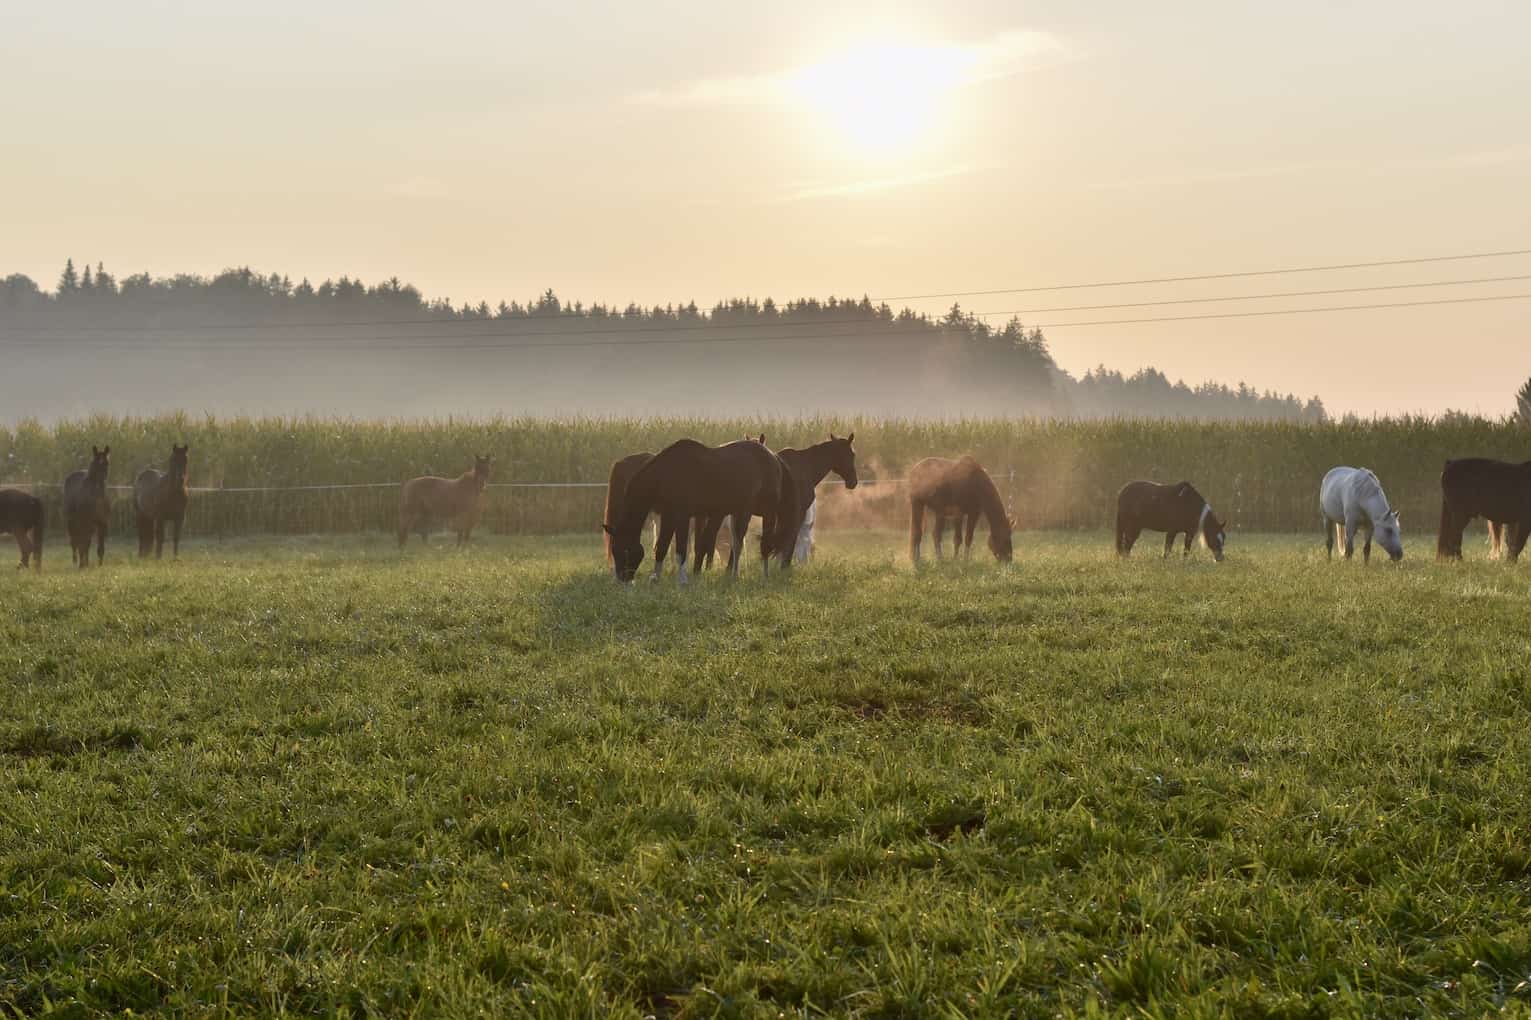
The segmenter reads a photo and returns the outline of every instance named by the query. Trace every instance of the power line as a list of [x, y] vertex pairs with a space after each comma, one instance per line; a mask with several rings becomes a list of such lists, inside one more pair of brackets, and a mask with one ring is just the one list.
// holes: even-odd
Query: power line
[[1531, 254], [1531, 249], [1514, 250], [1339, 264], [1315, 265], [1262, 270], [1165, 277], [1132, 279], [1040, 286], [1029, 286], [956, 292], [892, 295], [871, 299], [879, 302], [996, 295], [1000, 294], [1200, 281], [1355, 269], [1517, 256]]
[[[363, 351], [319, 341], [299, 347], [285, 346], [279, 349], [286, 353], [347, 353], [373, 354], [384, 352], [496, 351], [501, 352], [550, 348], [627, 348], [684, 344], [715, 345], [852, 341], [884, 341], [894, 335], [927, 337], [925, 333], [900, 334], [832, 334], [773, 336], [694, 337], [659, 337], [625, 340], [471, 344], [455, 342], [425, 344], [415, 343], [400, 344], [387, 342], [409, 338], [379, 337], [377, 343]], [[1531, 298], [1531, 293], [1459, 298], [1186, 315], [1044, 323], [1035, 324], [1033, 328], [1048, 329], [1309, 314], [1478, 303]], [[261, 353], [268, 348], [237, 347], [201, 341], [173, 346], [170, 351], [198, 353]], [[70, 344], [70, 349], [88, 349], [98, 354], [128, 348], [117, 341], [104, 347], [95, 341], [81, 341]], [[37, 346], [33, 340], [26, 345]]]
[[[864, 318], [848, 319], [823, 319], [801, 322], [719, 323], [642, 327], [489, 331], [456, 335], [437, 333], [323, 337], [317, 340], [297, 337], [248, 338], [268, 349], [285, 350], [295, 345], [310, 349], [318, 342], [351, 345], [396, 341], [484, 339], [509, 339], [523, 337], [567, 337], [771, 329], [821, 329], [827, 326], [889, 327], [874, 335], [883, 339], [902, 335], [927, 336], [929, 328], [939, 328], [941, 320], [922, 317], [916, 320]], [[1531, 274], [1298, 291], [1272, 292], [1210, 297], [972, 312], [979, 317], [1003, 315], [1019, 316], [1074, 311], [1212, 303], [1472, 285], [1529, 280]], [[175, 349], [196, 349], [207, 343], [206, 337], [165, 337], [154, 335], [88, 342], [123, 347], [146, 344]], [[61, 341], [43, 337], [24, 336], [9, 340], [9, 346], [53, 344]], [[149, 334], [155, 330], [137, 327], [101, 327], [99, 328]], [[556, 343], [519, 345], [531, 347], [554, 346], [581, 346], [570, 339]], [[829, 338], [854, 338], [856, 334], [831, 334]], [[451, 345], [442, 343], [432, 349], [452, 349]], [[88, 341], [71, 340], [62, 342], [77, 345]], [[1051, 324], [1042, 323], [1031, 328], [1050, 328]], [[820, 334], [802, 339], [823, 339]], [[232, 346], [232, 339], [217, 342]], [[216, 349], [235, 349], [228, 345]]]
[[[1518, 256], [1531, 254], [1531, 249], [1503, 251], [1238, 272], [996, 289], [892, 296], [865, 299], [878, 302], [987, 295], [1225, 279]], [[503, 319], [413, 319], [253, 323], [209, 323], [198, 325], [132, 326], [0, 326], [3, 331], [84, 333], [89, 332], [180, 332], [210, 330], [252, 330], [361, 328], [383, 326], [475, 326], [496, 324]], [[646, 327], [620, 327], [598, 330], [566, 330], [524, 331], [514, 335], [596, 335], [601, 333], [668, 332], [684, 330], [809, 327], [838, 324], [861, 324], [868, 320], [863, 318], [796, 323], [788, 322], [725, 324], [708, 323]], [[1245, 300], [1264, 297], [1334, 294], [1387, 288], [1359, 287], [1275, 295], [1247, 295], [1197, 300]], [[1396, 285], [1399, 289], [1521, 279], [1528, 277], [1509, 277]], [[1066, 309], [1025, 309], [1008, 312], [1000, 311], [975, 313], [980, 315], [1027, 314]], [[626, 318], [626, 312], [611, 313], [613, 319]], [[1167, 301], [1135, 303], [1140, 305], [1176, 303]], [[1112, 305], [1078, 306], [1071, 311]], [[513, 334], [482, 334], [488, 336]]]
[[1386, 285], [1298, 291], [1275, 292], [1221, 297], [1208, 297], [1089, 305], [1061, 306], [1014, 311], [974, 312], [977, 316], [1035, 314], [1044, 314], [1056, 312], [1211, 303], [1235, 301], [1314, 296], [1386, 291], [1531, 280], [1531, 273], [1505, 276]]

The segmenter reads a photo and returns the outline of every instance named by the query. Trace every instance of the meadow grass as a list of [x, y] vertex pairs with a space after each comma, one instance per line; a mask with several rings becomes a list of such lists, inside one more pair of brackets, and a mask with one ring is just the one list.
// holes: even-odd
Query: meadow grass
[[134, 563], [119, 546], [103, 571], [74, 572], [54, 546], [47, 573], [0, 580], [0, 1005], [19, 1015], [123, 1012], [597, 1016], [1466, 1015], [1522, 1010], [1531, 978], [1531, 738], [1527, 737], [1530, 571], [1481, 559], [1440, 567], [1417, 542], [1401, 566], [1325, 563], [1318, 536], [1233, 536], [1227, 562], [1160, 560], [1152, 534], [1121, 564], [1105, 534], [1020, 533], [1013, 567], [981, 557], [911, 570], [894, 533], [829, 534], [815, 563], [782, 578], [616, 587], [593, 539], [484, 539], [468, 553], [415, 545], [401, 556], [388, 537], [192, 543], [178, 563]]

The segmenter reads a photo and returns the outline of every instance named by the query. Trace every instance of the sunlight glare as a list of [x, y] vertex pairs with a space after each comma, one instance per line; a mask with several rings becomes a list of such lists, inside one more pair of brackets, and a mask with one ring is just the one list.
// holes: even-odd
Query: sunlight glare
[[886, 152], [910, 147], [930, 138], [949, 94], [964, 83], [978, 57], [970, 50], [954, 46], [887, 42], [863, 44], [822, 62], [796, 70], [784, 82], [786, 93], [796, 103], [825, 115], [831, 128], [863, 150]]

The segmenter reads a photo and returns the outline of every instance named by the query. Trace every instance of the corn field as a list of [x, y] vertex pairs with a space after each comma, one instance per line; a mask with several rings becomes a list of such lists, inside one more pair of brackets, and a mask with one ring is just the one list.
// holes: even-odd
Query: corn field
[[481, 528], [504, 535], [596, 531], [601, 520], [606, 474], [613, 460], [637, 450], [656, 451], [681, 436], [716, 444], [763, 431], [771, 447], [808, 446], [829, 434], [855, 431], [859, 472], [865, 484], [852, 493], [832, 484], [820, 488], [819, 522], [824, 526], [901, 526], [907, 515], [898, 478], [922, 456], [973, 454], [993, 475], [1021, 528], [1109, 528], [1117, 489], [1129, 479], [1192, 480], [1236, 530], [1318, 531], [1317, 488], [1324, 471], [1339, 463], [1376, 470], [1409, 535], [1433, 534], [1439, 511], [1439, 474], [1445, 458], [1467, 456], [1531, 459], [1531, 430], [1509, 422], [1412, 418], [1330, 423], [1011, 420], [596, 420], [498, 419], [397, 422], [321, 418], [265, 419], [176, 416], [137, 419], [97, 417], [45, 426], [28, 422], [0, 430], [0, 484], [31, 489], [48, 503], [52, 530], [59, 535], [60, 481], [88, 462], [91, 445], [111, 445], [115, 532], [131, 533], [131, 480], [144, 466], [162, 467], [173, 442], [190, 443], [193, 498], [187, 526], [192, 537], [390, 531], [395, 527], [399, 481], [422, 474], [455, 476], [470, 467], [474, 453], [493, 455], [496, 465]]

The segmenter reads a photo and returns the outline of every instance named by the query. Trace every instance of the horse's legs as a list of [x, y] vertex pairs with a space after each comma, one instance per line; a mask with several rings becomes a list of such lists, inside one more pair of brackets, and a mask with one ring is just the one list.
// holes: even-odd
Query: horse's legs
[[162, 559], [162, 554], [165, 537], [165, 531], [167, 522], [164, 517], [159, 517], [155, 519], [154, 551], [156, 560]]
[[742, 555], [742, 537], [746, 532], [752, 515], [747, 511], [740, 511], [730, 515], [731, 537], [729, 561], [729, 573], [735, 580], [739, 577]]
[[1191, 550], [1196, 533], [1191, 531], [1187, 531], [1184, 536], [1183, 551], [1183, 557], [1188, 557]]
[[1531, 522], [1524, 520], [1514, 524], [1512, 533], [1508, 530], [1512, 525], [1507, 524], [1503, 526], [1505, 530], [1505, 541], [1508, 557], [1511, 563], [1517, 562], [1531, 532]]
[[966, 518], [965, 537], [965, 558], [970, 559], [973, 539], [977, 524], [977, 515], [975, 514]]
[[1336, 538], [1336, 525], [1325, 516], [1324, 523], [1326, 542], [1326, 558], [1332, 560], [1333, 551]]
[[[104, 550], [108, 527], [107, 523], [103, 521], [97, 524], [96, 529], [97, 557], [97, 565], [100, 566], [104, 563]], [[87, 549], [87, 559], [88, 557], [88, 547]]]
[[26, 569], [29, 564], [31, 548], [30, 543], [27, 538], [27, 529], [23, 528], [18, 528], [14, 533], [17, 543], [21, 559], [18, 569]]
[[1369, 524], [1364, 527], [1363, 560], [1363, 565], [1369, 565], [1369, 557], [1374, 531], [1372, 526]]
[[1352, 558], [1354, 547], [1354, 538], [1359, 525], [1357, 519], [1347, 514], [1344, 524], [1344, 540], [1343, 545], [1344, 557], [1347, 561]]
[[675, 527], [674, 518], [668, 514], [660, 514], [659, 530], [654, 552], [654, 562], [652, 576], [652, 580], [657, 582], [661, 575], [663, 562], [668, 553], [670, 545], [674, 537]]
[[943, 559], [942, 542], [946, 526], [946, 515], [938, 509], [935, 512], [935, 521], [933, 535], [934, 552], [937, 560]]
[[910, 549], [912, 564], [919, 566], [923, 532], [924, 504], [916, 499], [911, 499], [910, 544]]
[[178, 559], [179, 543], [184, 519], [182, 515], [178, 515], [172, 519], [172, 535], [173, 557]]
[[675, 548], [678, 571], [678, 583], [683, 586], [689, 582], [687, 562], [688, 550], [692, 521], [690, 517], [681, 517], [674, 523]]
[[139, 510], [136, 519], [138, 536], [139, 558], [146, 558], [152, 548], [153, 534], [153, 518]]
[[1177, 532], [1173, 531], [1166, 532], [1165, 538], [1163, 558], [1167, 558], [1171, 554], [1174, 542]]
[[1141, 529], [1133, 523], [1123, 526], [1120, 539], [1121, 545], [1120, 556], [1127, 557], [1141, 533]]

